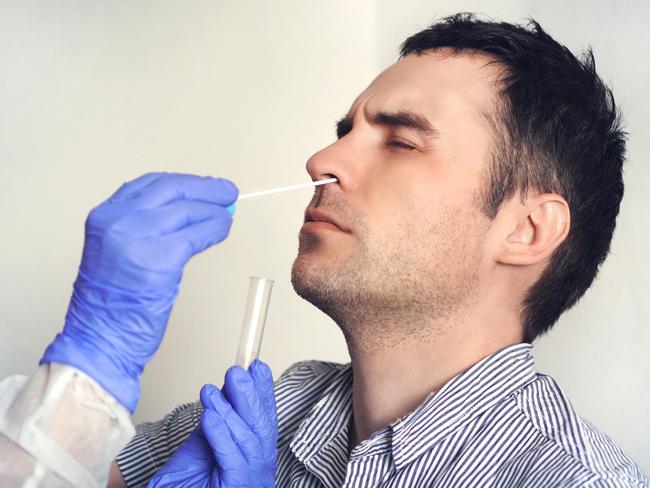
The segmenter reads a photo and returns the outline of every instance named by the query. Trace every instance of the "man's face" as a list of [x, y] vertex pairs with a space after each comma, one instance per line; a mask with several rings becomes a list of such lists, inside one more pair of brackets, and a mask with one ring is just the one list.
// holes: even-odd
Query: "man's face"
[[[495, 80], [498, 67], [485, 65], [492, 60], [484, 55], [450, 55], [450, 51], [443, 50], [404, 58], [379, 75], [356, 100], [338, 127], [339, 139], [310, 158], [306, 168], [314, 180], [335, 176], [340, 181], [319, 188], [306, 212], [306, 222], [300, 232], [299, 253], [292, 270], [292, 281], [297, 292], [327, 313], [351, 334], [342, 323], [372, 317], [398, 317], [394, 332], [417, 334], [422, 314], [428, 317], [452, 316], [461, 308], [470, 303], [484, 267], [488, 264], [482, 244], [490, 221], [481, 213], [477, 196], [493, 144], [492, 132], [484, 114], [492, 111], [496, 98]], [[333, 225], [312, 220], [333, 220]]]

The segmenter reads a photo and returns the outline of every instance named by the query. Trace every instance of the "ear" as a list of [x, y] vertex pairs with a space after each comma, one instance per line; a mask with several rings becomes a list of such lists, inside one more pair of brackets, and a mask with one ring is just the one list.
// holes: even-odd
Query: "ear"
[[570, 209], [565, 199], [556, 194], [539, 194], [528, 198], [514, 210], [514, 217], [507, 235], [501, 246], [496, 260], [502, 264], [519, 265], [530, 265], [539, 263], [547, 259], [566, 238], [570, 228]]

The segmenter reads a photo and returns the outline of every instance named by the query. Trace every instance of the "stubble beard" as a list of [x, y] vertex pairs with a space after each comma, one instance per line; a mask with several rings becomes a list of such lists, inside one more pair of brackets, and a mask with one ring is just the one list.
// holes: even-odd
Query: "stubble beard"
[[[467, 232], [476, 231], [473, 220], [466, 220], [464, 226], [459, 226], [459, 212], [458, 208], [439, 213], [435, 221], [400, 223], [393, 239], [374, 235], [362, 219], [356, 219], [355, 235], [349, 236], [335, 258], [325, 257], [318, 247], [335, 245], [317, 234], [301, 233], [299, 252], [292, 268], [292, 283], [296, 293], [332, 318], [342, 330], [350, 349], [363, 350], [375, 350], [412, 342], [427, 342], [437, 335], [445, 334], [452, 325], [454, 318], [473, 305], [479, 281], [477, 267], [480, 257], [477, 242], [467, 238]], [[431, 235], [437, 235], [435, 245], [431, 245]]]

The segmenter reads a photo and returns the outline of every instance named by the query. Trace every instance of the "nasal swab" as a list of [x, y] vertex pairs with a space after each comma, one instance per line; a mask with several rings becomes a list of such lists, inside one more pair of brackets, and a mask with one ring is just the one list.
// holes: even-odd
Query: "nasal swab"
[[[313, 182], [282, 187], [260, 191], [242, 194], [239, 195], [237, 201], [245, 199], [268, 195], [270, 194], [304, 188], [319, 186], [339, 181], [336, 177], [327, 179], [315, 181]], [[236, 202], [227, 207], [228, 212], [232, 215], [235, 213]]]
[[281, 192], [310, 187], [314, 187], [331, 183], [338, 181], [337, 178], [329, 178], [331, 179], [320, 180], [308, 183], [294, 185], [283, 187], [248, 193], [239, 195], [238, 200], [262, 196], [271, 194]]

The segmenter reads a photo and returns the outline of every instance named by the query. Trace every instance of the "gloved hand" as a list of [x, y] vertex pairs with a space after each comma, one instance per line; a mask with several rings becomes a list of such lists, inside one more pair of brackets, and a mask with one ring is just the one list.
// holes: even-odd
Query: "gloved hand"
[[275, 486], [277, 447], [277, 420], [271, 371], [263, 362], [256, 360], [250, 365], [248, 373], [238, 366], [232, 367], [227, 371], [222, 391], [212, 385], [206, 385], [202, 388], [200, 396], [205, 409], [197, 428], [179, 448], [165, 465], [149, 482], [148, 488], [156, 488], [186, 486], [205, 488], [270, 488]]
[[133, 413], [139, 397], [139, 376], [159, 346], [178, 290], [184, 265], [194, 255], [227, 237], [232, 221], [230, 213], [226, 208], [237, 199], [238, 189], [228, 180], [179, 174], [150, 173], [124, 185], [109, 199], [91, 211], [86, 221], [84, 250], [63, 330], [47, 348], [40, 363], [58, 362], [74, 366], [93, 378], [129, 410]]

